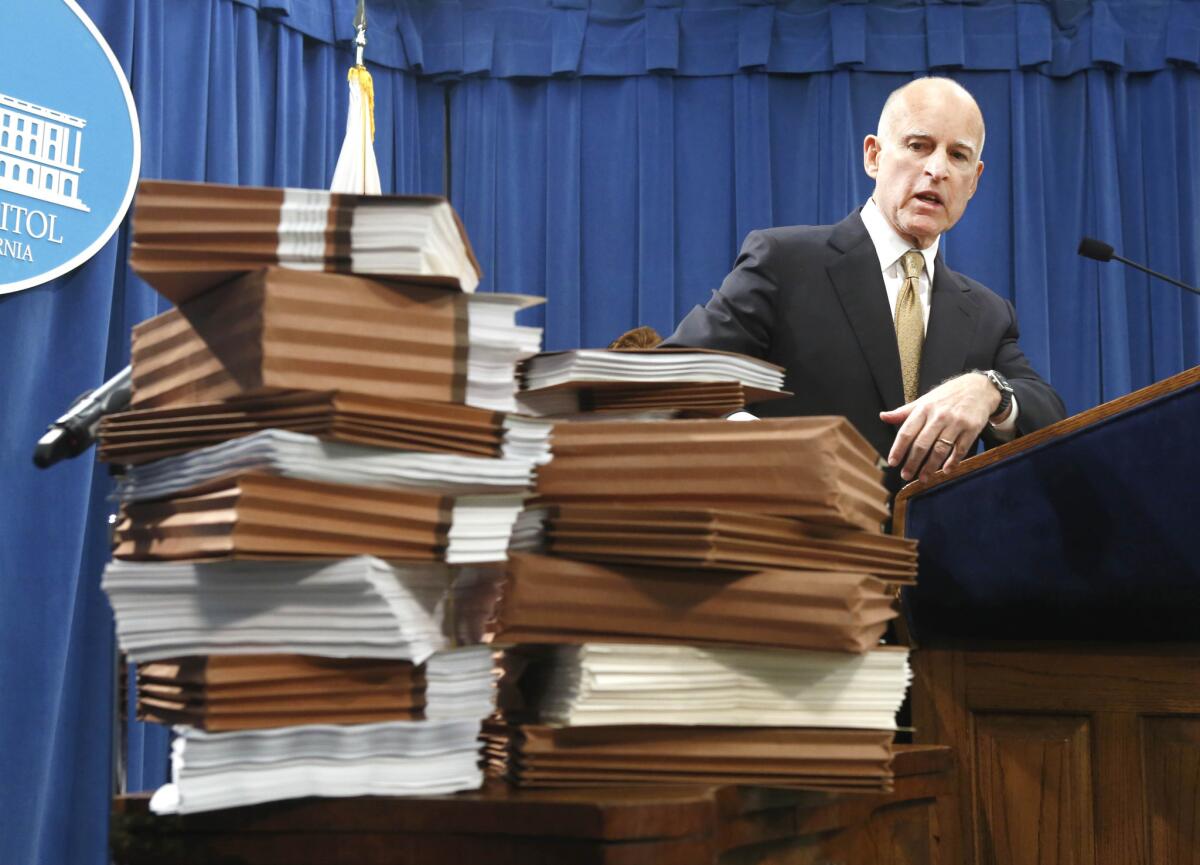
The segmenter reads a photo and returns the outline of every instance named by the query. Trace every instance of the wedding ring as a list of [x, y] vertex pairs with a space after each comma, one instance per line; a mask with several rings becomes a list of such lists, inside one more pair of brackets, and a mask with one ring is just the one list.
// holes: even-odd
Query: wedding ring
[[938, 438], [936, 442], [941, 443], [953, 449], [954, 445], [954, 442], [943, 438]]

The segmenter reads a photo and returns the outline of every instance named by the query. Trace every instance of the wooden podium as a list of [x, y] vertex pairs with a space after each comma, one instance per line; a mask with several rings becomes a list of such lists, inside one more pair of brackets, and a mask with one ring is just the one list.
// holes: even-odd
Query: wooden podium
[[897, 498], [895, 531], [920, 539], [921, 572], [906, 601], [915, 641], [913, 707], [916, 742], [953, 745], [959, 766], [957, 814], [943, 814], [942, 862], [986, 864], [1080, 863], [1095, 865], [1171, 865], [1200, 862], [1200, 448], [1200, 367], [968, 460], [938, 482], [910, 485]]

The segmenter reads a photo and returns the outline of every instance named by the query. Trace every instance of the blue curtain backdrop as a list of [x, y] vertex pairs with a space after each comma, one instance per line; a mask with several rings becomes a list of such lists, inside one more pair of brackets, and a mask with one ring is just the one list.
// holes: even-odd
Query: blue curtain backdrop
[[[1194, 283], [1200, 276], [1200, 175], [1200, 4], [1192, 0], [1030, 0], [826, 2], [822, 0], [506, 0], [370, 1], [368, 56], [377, 90], [377, 149], [385, 190], [442, 192], [447, 129], [451, 193], [487, 273], [483, 289], [543, 294], [548, 346], [601, 345], [635, 323], [666, 330], [721, 281], [746, 231], [764, 225], [836, 221], [870, 194], [859, 153], [888, 91], [917, 74], [950, 74], [977, 94], [989, 126], [981, 190], [946, 243], [947, 261], [1015, 301], [1027, 351], [1076, 412], [1200, 362], [1200, 301], [1113, 265], [1083, 262], [1073, 252], [1081, 234], [1103, 236], [1126, 255]], [[73, 397], [126, 365], [129, 327], [163, 305], [126, 267], [128, 232], [123, 229], [92, 262], [52, 284], [0, 298], [0, 455], [0, 593], [0, 863], [104, 863], [112, 736], [111, 613], [97, 586], [106, 554], [107, 476], [86, 456], [39, 474], [28, 462], [36, 438]], [[143, 176], [321, 187], [329, 181], [344, 123], [353, 0], [79, 0], [107, 38], [129, 76], [143, 125]], [[165, 737], [136, 723], [123, 734], [132, 790], [163, 779]]]

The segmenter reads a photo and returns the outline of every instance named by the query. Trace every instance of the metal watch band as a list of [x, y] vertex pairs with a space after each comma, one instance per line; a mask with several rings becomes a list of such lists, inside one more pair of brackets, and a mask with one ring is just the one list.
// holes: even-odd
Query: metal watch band
[[1004, 377], [994, 370], [987, 370], [982, 372], [1000, 393], [1000, 401], [996, 409], [992, 414], [989, 419], [1003, 416], [1007, 411], [1012, 403], [1013, 393], [1012, 387]]

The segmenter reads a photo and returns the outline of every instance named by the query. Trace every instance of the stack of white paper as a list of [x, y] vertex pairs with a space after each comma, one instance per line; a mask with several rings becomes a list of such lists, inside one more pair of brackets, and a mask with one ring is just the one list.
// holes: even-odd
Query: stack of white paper
[[[450, 205], [443, 201], [404, 200], [398, 197], [383, 196], [375, 207], [367, 197], [348, 199], [354, 205], [350, 233], [351, 272], [365, 274], [411, 273], [416, 274], [453, 274], [464, 292], [473, 292], [478, 285], [478, 275], [465, 248], [461, 231]], [[292, 236], [296, 239], [296, 252], [302, 252], [314, 244], [305, 244], [307, 226], [319, 222], [335, 202], [348, 200], [315, 190], [287, 189], [281, 210], [280, 229], [280, 249], [284, 249]], [[295, 227], [290, 236], [284, 230]]]
[[677, 645], [588, 644], [516, 651], [509, 664], [525, 704], [536, 705], [541, 723], [565, 726], [681, 724], [727, 726], [814, 727], [895, 730], [895, 717], [911, 677], [905, 648], [883, 647], [862, 655], [811, 651], [705, 648]]
[[545, 353], [529, 359], [523, 367], [523, 390], [532, 390], [575, 382], [655, 382], [672, 383], [733, 381], [748, 387], [777, 392], [783, 388], [784, 371], [779, 367], [746, 356], [710, 351], [665, 350], [617, 351], [587, 349], [581, 350]]
[[533, 462], [519, 457], [492, 458], [436, 453], [399, 451], [378, 447], [324, 441], [312, 435], [275, 429], [267, 430], [144, 465], [130, 467], [117, 490], [122, 501], [130, 502], [165, 498], [213, 480], [247, 470], [306, 480], [364, 486], [431, 488], [457, 494], [525, 491], [533, 481]]
[[503, 420], [503, 438], [501, 450], [503, 457], [529, 460], [538, 465], [546, 464], [552, 458], [550, 440], [553, 428], [553, 422], [545, 419], [509, 414]]
[[479, 718], [350, 725], [314, 725], [210, 734], [190, 727], [177, 727], [172, 749], [172, 782], [156, 791], [149, 806], [156, 813], [190, 813], [314, 795], [337, 797], [365, 795], [436, 795], [480, 787], [483, 778], [478, 763]]
[[483, 719], [495, 710], [495, 684], [496, 670], [491, 646], [478, 645], [437, 651], [425, 661], [425, 716], [429, 719]]
[[541, 349], [542, 328], [515, 325], [515, 312], [541, 301], [535, 298], [518, 295], [475, 295], [468, 301], [468, 343], [466, 396], [464, 402], [468, 405], [499, 411], [512, 412], [518, 409], [516, 398], [516, 369], [519, 362], [537, 353]]
[[334, 561], [246, 562], [110, 562], [101, 582], [115, 612], [119, 645], [137, 662], [192, 655], [278, 653], [341, 657], [393, 658], [421, 663], [434, 652], [455, 643], [479, 642], [498, 593], [499, 573], [490, 568], [386, 562], [366, 556]]

